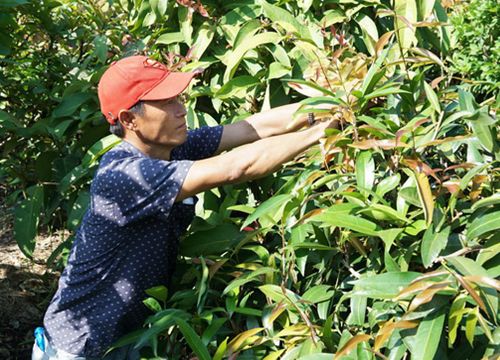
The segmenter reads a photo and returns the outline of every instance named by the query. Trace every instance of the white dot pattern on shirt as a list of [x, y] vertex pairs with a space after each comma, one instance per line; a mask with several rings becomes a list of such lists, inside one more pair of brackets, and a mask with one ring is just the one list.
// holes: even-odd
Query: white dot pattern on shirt
[[91, 200], [81, 225], [78, 229], [68, 259], [68, 263], [61, 276], [58, 289], [45, 313], [44, 322], [48, 337], [54, 346], [72, 354], [89, 357], [100, 357], [110, 345], [125, 333], [141, 326], [150, 312], [141, 301], [146, 297], [144, 290], [155, 285], [167, 284], [175, 267], [179, 236], [184, 232], [194, 216], [194, 205], [173, 202], [193, 161], [212, 156], [221, 141], [223, 126], [215, 126], [189, 131], [186, 142], [173, 150], [170, 161], [149, 158], [125, 141], [103, 156], [91, 186]]

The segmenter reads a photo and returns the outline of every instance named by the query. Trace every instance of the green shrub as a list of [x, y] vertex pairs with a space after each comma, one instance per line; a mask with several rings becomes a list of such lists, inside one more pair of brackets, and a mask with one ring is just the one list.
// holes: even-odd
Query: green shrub
[[498, 92], [500, 81], [500, 3], [496, 0], [472, 0], [459, 7], [450, 18], [450, 20], [454, 27], [453, 31], [455, 44], [452, 50], [452, 58], [453, 69], [459, 73], [463, 78], [473, 81], [472, 89], [484, 96], [494, 95]]
[[[302, 99], [303, 112], [315, 111], [317, 102], [330, 102], [333, 115], [344, 119], [342, 128], [276, 174], [244, 185], [226, 186], [203, 193], [197, 215], [181, 244], [181, 256], [173, 287], [168, 290], [160, 284], [144, 295], [146, 305], [154, 312], [141, 329], [124, 337], [117, 345], [135, 342], [148, 359], [163, 355], [173, 359], [196, 355], [201, 359], [231, 357], [241, 359], [331, 359], [335, 353], [347, 354], [346, 359], [373, 359], [381, 354], [389, 359], [478, 358], [498, 353], [498, 263], [500, 200], [498, 194], [498, 123], [487, 106], [479, 106], [471, 93], [440, 79], [450, 76], [442, 59], [449, 51], [449, 27], [438, 27], [431, 19], [448, 22], [439, 1], [426, 0], [364, 1], [203, 1], [203, 9], [197, 1], [134, 0], [106, 1], [42, 1], [38, 7], [26, 0], [8, 0], [2, 23], [11, 30], [8, 51], [0, 48], [4, 85], [0, 116], [0, 142], [4, 145], [1, 177], [10, 186], [12, 203], [16, 203], [16, 238], [28, 257], [33, 249], [39, 223], [76, 229], [88, 201], [88, 184], [99, 157], [117, 141], [112, 137], [103, 137], [107, 130], [98, 110], [94, 86], [106, 65], [125, 54], [146, 49], [151, 56], [165, 61], [194, 47], [184, 69], [206, 68], [202, 78], [192, 89], [187, 118], [190, 126], [233, 122], [255, 111]], [[37, 38], [36, 46], [26, 46], [25, 39]], [[37, 85], [44, 86], [37, 98], [32, 95]], [[32, 82], [16, 82], [19, 73]], [[50, 70], [51, 82], [42, 76]]]

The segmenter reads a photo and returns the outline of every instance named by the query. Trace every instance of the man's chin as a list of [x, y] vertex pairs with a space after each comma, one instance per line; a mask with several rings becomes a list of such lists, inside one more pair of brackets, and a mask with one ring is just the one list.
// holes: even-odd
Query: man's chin
[[187, 131], [181, 136], [180, 136], [174, 140], [174, 146], [179, 146], [183, 144], [187, 141]]

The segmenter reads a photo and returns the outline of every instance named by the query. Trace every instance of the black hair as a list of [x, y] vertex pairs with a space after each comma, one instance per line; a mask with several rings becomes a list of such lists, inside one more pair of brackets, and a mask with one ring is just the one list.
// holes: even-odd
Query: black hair
[[[122, 124], [117, 120], [114, 124], [110, 125], [110, 126], [109, 130], [111, 134], [113, 134], [118, 137], [123, 138], [124, 134], [125, 134], [125, 130]], [[142, 116], [144, 113], [144, 105], [143, 107], [144, 102], [143, 101], [139, 101], [128, 110], [135, 114]]]

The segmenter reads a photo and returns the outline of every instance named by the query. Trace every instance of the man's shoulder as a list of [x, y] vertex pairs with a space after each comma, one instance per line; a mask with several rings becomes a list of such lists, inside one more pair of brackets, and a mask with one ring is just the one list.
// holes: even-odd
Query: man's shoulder
[[92, 185], [94, 190], [105, 187], [109, 183], [117, 180], [118, 179], [126, 177], [131, 167], [135, 162], [140, 161], [140, 157], [128, 149], [125, 142], [123, 141], [104, 154], [99, 161], [99, 165], [93, 179]]

